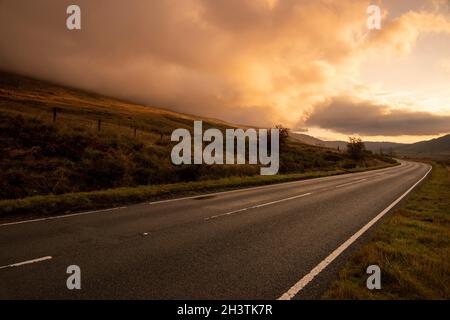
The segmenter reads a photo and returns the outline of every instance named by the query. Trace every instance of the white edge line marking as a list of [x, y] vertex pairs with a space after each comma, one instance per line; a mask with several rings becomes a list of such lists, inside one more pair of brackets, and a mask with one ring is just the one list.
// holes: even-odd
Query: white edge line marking
[[343, 252], [354, 242], [369, 229], [388, 212], [406, 196], [421, 182], [426, 178], [432, 169], [431, 167], [427, 173], [408, 190], [374, 218], [340, 246], [321, 262], [306, 275], [302, 278], [295, 284], [285, 293], [280, 297], [276, 300], [290, 300], [296, 295], [322, 271]]
[[[277, 186], [287, 185], [296, 183], [299, 184], [324, 180], [328, 178], [337, 178], [344, 177], [352, 175], [361, 175], [369, 173], [392, 170], [393, 169], [398, 168], [404, 164], [399, 164], [401, 165], [384, 168], [360, 172], [352, 173], [347, 173], [328, 176], [322, 177], [305, 179], [259, 186], [219, 192], [213, 193], [209, 193], [185, 197], [157, 201], [145, 203], [139, 203], [141, 204], [154, 205], [164, 203], [173, 202], [197, 198], [204, 196], [213, 196], [232, 193], [242, 192], [251, 190], [255, 190]], [[36, 222], [51, 220], [61, 219], [85, 215], [89, 214], [102, 213], [115, 210], [127, 208], [126, 206], [121, 206], [123, 207], [110, 208], [77, 213], [50, 217], [33, 219], [14, 222], [0, 224], [0, 227]]]
[[253, 206], [240, 209], [213, 216], [205, 218], [205, 220], [209, 220], [214, 219], [221, 217], [226, 216], [245, 211], [249, 210], [263, 207], [291, 200], [304, 197], [313, 194], [311, 193], [307, 193], [303, 194], [278, 200]]
[[0, 227], [5, 226], [23, 224], [27, 223], [43, 221], [60, 219], [72, 217], [85, 215], [89, 214], [106, 212], [111, 211], [127, 208], [128, 207], [116, 207], [114, 208], [113, 208], [98, 210], [84, 212], [71, 214], [57, 216], [27, 220], [20, 221], [1, 224], [0, 223]]
[[197, 195], [178, 198], [162, 200], [145, 203], [149, 205], [154, 205], [164, 203], [174, 202], [178, 201], [198, 198], [206, 196], [213, 196], [225, 194], [242, 192], [246, 191], [262, 189], [293, 184], [303, 184], [303, 183], [320, 181], [332, 178], [338, 179], [343, 177], [347, 177], [352, 175], [356, 177], [356, 176], [370, 173], [384, 172], [380, 174], [385, 174], [384, 171], [395, 169], [405, 165], [406, 164], [400, 164], [400, 165], [383, 168], [373, 170], [351, 173], [346, 173], [327, 176], [314, 178], [306, 178], [306, 179], [290, 181], [265, 185], [253, 187], [249, 187], [212, 193], [199, 194]]
[[29, 264], [38, 263], [36, 262], [41, 262], [43, 261], [52, 259], [52, 256], [46, 256], [44, 257], [38, 258], [21, 262], [8, 265], [4, 266], [0, 266], [0, 270], [3, 269], [15, 267], [21, 266]]

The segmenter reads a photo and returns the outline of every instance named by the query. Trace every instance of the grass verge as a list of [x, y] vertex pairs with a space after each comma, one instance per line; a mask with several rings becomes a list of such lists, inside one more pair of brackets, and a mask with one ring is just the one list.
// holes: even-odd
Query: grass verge
[[[324, 299], [450, 299], [450, 169], [441, 165], [434, 165], [431, 177], [413, 193], [407, 201], [378, 228], [370, 242], [360, 248], [350, 259], [340, 273], [339, 278], [335, 281], [324, 295]], [[368, 266], [373, 264], [380, 265], [382, 290], [368, 290], [365, 285], [368, 275], [364, 272]]]
[[27, 197], [22, 199], [6, 200], [0, 201], [0, 220], [4, 221], [21, 219], [22, 218], [32, 218], [49, 216], [59, 214], [65, 214], [87, 210], [107, 208], [129, 204], [166, 199], [182, 196], [186, 196], [248, 187], [272, 184], [307, 179], [336, 175], [353, 172], [358, 172], [386, 168], [394, 165], [384, 165], [367, 168], [358, 168], [347, 170], [340, 169], [333, 171], [321, 171], [305, 173], [268, 176], [234, 177], [213, 180], [181, 183], [157, 185], [151, 185], [132, 188], [119, 188], [100, 191], [70, 193], [59, 195], [51, 195]]

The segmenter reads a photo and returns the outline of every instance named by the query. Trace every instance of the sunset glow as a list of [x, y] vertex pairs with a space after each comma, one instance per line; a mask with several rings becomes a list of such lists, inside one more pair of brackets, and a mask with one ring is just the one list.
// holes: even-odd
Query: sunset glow
[[[77, 2], [83, 9], [83, 28], [75, 33], [68, 33], [58, 12], [63, 10], [70, 2], [45, 0], [33, 2], [5, 1], [0, 4], [0, 68], [106, 94], [123, 99], [191, 114], [213, 117], [236, 123], [260, 126], [269, 126], [279, 123], [304, 133], [328, 140], [346, 139], [348, 135], [360, 136], [369, 141], [412, 142], [437, 137], [450, 132], [450, 1], [436, 0], [349, 1], [255, 0], [109, 1], [107, 6], [94, 1], [81, 0]], [[372, 3], [382, 8], [382, 30], [368, 30], [366, 9]], [[330, 111], [337, 115], [332, 118], [326, 116]]]

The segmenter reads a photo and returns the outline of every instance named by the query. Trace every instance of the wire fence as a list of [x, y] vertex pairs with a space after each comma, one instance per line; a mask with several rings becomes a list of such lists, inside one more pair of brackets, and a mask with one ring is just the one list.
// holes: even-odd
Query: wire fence
[[29, 108], [24, 108], [18, 107], [13, 109], [8, 108], [7, 111], [11, 113], [20, 114], [24, 116], [30, 116], [39, 120], [47, 124], [51, 124], [55, 126], [66, 126], [72, 128], [90, 132], [94, 134], [119, 135], [155, 143], [166, 143], [171, 140], [167, 133], [153, 129], [153, 130], [137, 124], [134, 120], [129, 118], [119, 119], [112, 119], [106, 115], [104, 117], [97, 115], [82, 115], [64, 110], [64, 109], [56, 107], [48, 108], [33, 108], [32, 113]]

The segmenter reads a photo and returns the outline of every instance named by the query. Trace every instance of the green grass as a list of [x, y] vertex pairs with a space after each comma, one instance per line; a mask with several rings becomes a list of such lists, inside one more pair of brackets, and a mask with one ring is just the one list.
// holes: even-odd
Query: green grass
[[352, 172], [357, 172], [384, 168], [394, 165], [385, 165], [367, 168], [357, 168], [346, 170], [343, 169], [331, 171], [303, 173], [269, 176], [232, 177], [212, 180], [180, 183], [144, 186], [132, 188], [119, 188], [99, 191], [71, 193], [56, 195], [33, 196], [20, 199], [4, 200], [0, 201], [0, 220], [6, 221], [14, 219], [42, 217], [58, 214], [65, 214], [87, 210], [106, 208], [147, 201], [151, 201], [191, 195], [264, 185], [342, 174]]
[[[285, 141], [280, 147], [280, 175], [275, 177], [259, 177], [260, 165], [190, 165], [176, 166], [171, 163], [171, 150], [175, 143], [170, 141], [170, 133], [177, 128], [186, 128], [192, 130], [194, 118], [204, 120], [204, 128], [213, 127], [223, 129], [237, 126], [218, 120], [196, 117], [157, 108], [134, 104], [41, 81], [0, 72], [0, 155], [0, 218], [42, 216], [102, 208], [178, 196], [322, 176], [386, 166], [396, 162], [388, 157], [367, 152], [363, 160], [356, 161], [346, 152], [304, 144], [291, 140]], [[54, 122], [52, 110], [56, 107], [58, 111]], [[98, 120], [101, 120], [101, 130], [98, 130]]]
[[[341, 272], [338, 279], [322, 297], [326, 299], [450, 299], [450, 173], [449, 168], [436, 163], [433, 169], [431, 177], [413, 193], [409, 199], [391, 216], [380, 226], [369, 243], [365, 245], [352, 256]], [[370, 291], [366, 287], [367, 275], [365, 271], [368, 266], [373, 264], [379, 265], [381, 269], [381, 279], [382, 289]]]
[[[195, 117], [156, 108], [133, 104], [90, 93], [54, 85], [42, 81], [0, 73], [0, 151], [0, 200], [22, 199], [26, 197], [97, 191], [118, 188], [131, 188], [147, 185], [157, 185], [259, 175], [259, 165], [228, 165], [176, 166], [171, 163], [171, 151], [175, 143], [170, 141], [170, 133], [177, 128], [186, 128], [192, 130]], [[315, 171], [330, 171], [360, 167], [369, 167], [392, 163], [392, 159], [384, 156], [367, 153], [364, 160], [356, 162], [348, 154], [336, 150], [302, 144], [291, 139], [281, 146], [279, 174], [305, 173]], [[213, 127], [221, 129], [234, 126], [219, 120], [204, 119], [204, 128]], [[58, 107], [57, 117], [54, 123], [52, 109]], [[98, 120], [101, 120], [101, 129], [98, 131]]]
[[[176, 166], [171, 163], [171, 152], [172, 144], [159, 144], [152, 141], [109, 133], [93, 133], [84, 129], [61, 124], [55, 125], [40, 120], [28, 114], [16, 115], [12, 112], [0, 111], [0, 168], [0, 200], [18, 199], [32, 196], [96, 191], [124, 187], [136, 187], [146, 185], [157, 185], [235, 177], [254, 176], [259, 175], [259, 165], [220, 165]], [[305, 173], [315, 171], [331, 171], [356, 167], [370, 167], [386, 164], [390, 160], [376, 155], [368, 154], [364, 161], [354, 162], [347, 154], [327, 149], [290, 142], [280, 151], [280, 174]]]

